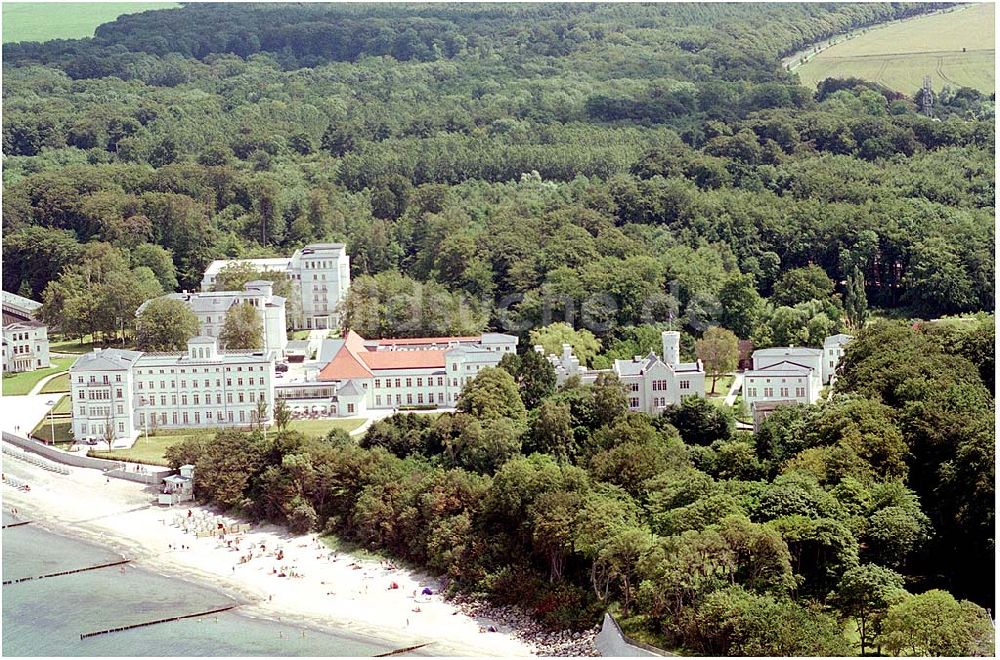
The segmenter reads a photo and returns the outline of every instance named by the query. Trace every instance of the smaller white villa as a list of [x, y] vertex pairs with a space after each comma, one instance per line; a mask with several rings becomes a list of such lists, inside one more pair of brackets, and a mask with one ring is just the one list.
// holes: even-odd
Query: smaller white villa
[[2, 360], [3, 372], [21, 372], [50, 367], [49, 344], [46, 326], [38, 321], [29, 320], [11, 322], [3, 326], [2, 337]]
[[29, 371], [50, 366], [49, 345], [46, 326], [35, 319], [35, 315], [41, 307], [41, 303], [3, 290], [2, 295], [2, 315], [3, 319], [2, 338], [2, 372], [18, 372]]
[[757, 426], [778, 405], [813, 404], [818, 400], [824, 384], [828, 384], [834, 376], [845, 346], [852, 338], [849, 334], [839, 334], [826, 338], [823, 349], [803, 347], [777, 347], [757, 350], [753, 354], [753, 368], [743, 372], [743, 400], [753, 415]]
[[[192, 310], [199, 322], [199, 335], [218, 337], [223, 329], [226, 313], [231, 307], [243, 303], [249, 303], [258, 310], [262, 325], [263, 350], [283, 352], [287, 345], [285, 298], [273, 294], [273, 282], [266, 280], [256, 280], [245, 283], [243, 291], [217, 291], [170, 293], [162, 297], [182, 301]], [[140, 316], [151, 301], [146, 301], [136, 310], [136, 317]]]
[[[614, 373], [625, 385], [630, 410], [645, 412], [653, 415], [661, 413], [668, 405], [678, 404], [686, 397], [704, 395], [705, 372], [701, 361], [686, 363], [680, 361], [680, 333], [675, 331], [664, 331], [661, 336], [663, 355], [662, 359], [653, 353], [645, 357], [637, 356], [629, 360], [616, 360], [611, 370], [594, 370], [583, 368], [567, 343], [563, 345], [560, 357], [551, 354], [546, 357], [556, 370], [557, 383], [561, 384], [573, 376], [578, 376], [583, 383], [590, 384], [596, 381], [600, 373]], [[542, 346], [535, 346], [536, 351], [543, 352]]]

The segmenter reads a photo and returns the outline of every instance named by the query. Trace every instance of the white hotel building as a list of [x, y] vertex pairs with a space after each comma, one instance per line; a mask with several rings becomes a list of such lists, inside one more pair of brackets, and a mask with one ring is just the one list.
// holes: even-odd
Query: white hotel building
[[[564, 345], [561, 356], [549, 355], [548, 359], [556, 370], [557, 382], [561, 384], [572, 376], [579, 376], [583, 383], [593, 383], [601, 373], [613, 373], [625, 385], [629, 409], [654, 415], [659, 414], [669, 405], [679, 404], [686, 396], [704, 396], [705, 372], [701, 361], [686, 363], [680, 361], [680, 333], [675, 331], [664, 331], [661, 335], [663, 359], [653, 353], [645, 357], [637, 356], [629, 360], [616, 360], [610, 370], [590, 370], [582, 368], [568, 345]], [[535, 350], [542, 353], [542, 348], [536, 345]]]
[[291, 257], [255, 259], [219, 260], [211, 262], [205, 271], [201, 284], [202, 292], [213, 291], [220, 271], [232, 265], [249, 265], [261, 271], [285, 273], [296, 285], [301, 304], [299, 313], [291, 320], [296, 328], [319, 329], [336, 328], [339, 324], [337, 305], [345, 298], [350, 285], [350, 264], [345, 245], [340, 243], [325, 244], [310, 244], [295, 252]]
[[293, 409], [317, 410], [322, 413], [343, 416], [364, 415], [369, 409], [442, 408], [453, 408], [464, 385], [484, 368], [496, 366], [504, 354], [516, 352], [517, 336], [485, 332], [480, 336], [373, 340], [366, 340], [350, 330], [345, 338], [326, 341], [321, 354], [332, 357], [320, 372], [316, 381], [281, 384], [276, 390], [276, 395], [286, 400]]
[[275, 354], [270, 351], [219, 351], [216, 338], [200, 336], [189, 340], [187, 352], [151, 353], [114, 349], [97, 349], [80, 357], [70, 368], [74, 439], [103, 439], [109, 426], [115, 439], [114, 446], [129, 446], [141, 432], [162, 428], [209, 428], [229, 426], [247, 426], [257, 423], [257, 407], [260, 400], [267, 402], [266, 423], [271, 419], [274, 396], [274, 376]]
[[823, 349], [803, 347], [778, 347], [758, 350], [753, 353], [753, 368], [743, 373], [743, 398], [746, 405], [753, 414], [757, 426], [777, 405], [812, 404], [818, 402], [823, 385], [831, 382], [844, 351], [844, 347], [852, 339], [851, 335], [839, 334], [826, 338]]
[[[222, 330], [227, 312], [231, 307], [243, 303], [249, 303], [257, 309], [262, 325], [263, 350], [268, 351], [273, 350], [283, 353], [288, 343], [287, 336], [285, 298], [273, 294], [273, 282], [266, 280], [258, 280], [245, 283], [243, 291], [218, 291], [170, 293], [161, 298], [179, 300], [187, 305], [198, 319], [200, 336], [218, 337]], [[136, 317], [140, 318], [150, 301], [146, 301], [136, 310]]]

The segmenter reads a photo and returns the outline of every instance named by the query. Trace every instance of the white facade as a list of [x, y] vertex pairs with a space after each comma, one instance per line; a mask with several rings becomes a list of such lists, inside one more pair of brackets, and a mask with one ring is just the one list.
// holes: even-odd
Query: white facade
[[822, 386], [820, 372], [810, 366], [788, 361], [783, 361], [744, 372], [743, 391], [744, 402], [752, 411], [756, 403], [778, 401], [792, 403], [812, 404], [818, 400]]
[[265, 423], [269, 423], [273, 413], [275, 353], [268, 351], [219, 351], [216, 338], [200, 336], [189, 340], [187, 352], [147, 353], [114, 349], [98, 349], [79, 358], [70, 369], [74, 438], [79, 440], [88, 438], [103, 439], [109, 424], [116, 440], [123, 440], [127, 444], [141, 432], [165, 428], [211, 428], [223, 426], [247, 426], [257, 423], [257, 404], [261, 399], [267, 403]]
[[823, 355], [823, 383], [830, 384], [833, 380], [838, 366], [844, 354], [844, 348], [853, 338], [853, 336], [842, 333], [827, 337], [824, 342]]
[[18, 372], [29, 371], [50, 367], [49, 344], [46, 326], [36, 321], [17, 321], [3, 326], [2, 339], [2, 363], [4, 372]]
[[80, 356], [70, 368], [70, 378], [73, 419], [72, 423], [73, 437], [77, 440], [92, 439], [103, 440], [109, 430], [115, 441], [115, 446], [128, 445], [135, 436], [134, 412], [133, 369], [138, 359], [142, 356], [141, 352], [116, 349], [94, 349], [94, 351]]
[[834, 375], [844, 351], [844, 346], [852, 340], [851, 335], [839, 334], [825, 338], [823, 349], [800, 347], [778, 347], [758, 350], [753, 353], [753, 369], [744, 372], [743, 391], [744, 402], [752, 412], [759, 403], [813, 404], [818, 400], [824, 384], [828, 384]]
[[217, 260], [212, 262], [206, 270], [201, 283], [202, 291], [212, 291], [220, 271], [229, 266], [245, 264], [263, 271], [284, 273], [296, 283], [301, 304], [300, 311], [293, 320], [295, 327], [313, 329], [336, 328], [339, 323], [338, 306], [345, 297], [350, 285], [350, 261], [343, 243], [310, 244], [286, 258], [231, 260]]
[[[226, 313], [233, 306], [244, 303], [252, 304], [259, 313], [262, 325], [263, 350], [284, 352], [288, 342], [286, 326], [286, 300], [282, 297], [273, 294], [273, 282], [266, 280], [257, 280], [245, 283], [243, 291], [225, 291], [187, 292], [167, 294], [163, 298], [179, 300], [187, 305], [198, 319], [200, 336], [218, 337], [223, 329]], [[136, 316], [139, 317], [151, 301], [147, 301], [136, 310]]]
[[[663, 359], [652, 353], [645, 357], [637, 356], [629, 360], [616, 360], [611, 370], [589, 370], [582, 367], [568, 344], [563, 346], [561, 356], [550, 355], [546, 356], [556, 371], [558, 384], [573, 376], [578, 376], [585, 385], [595, 382], [601, 373], [613, 373], [625, 386], [629, 409], [654, 415], [659, 414], [669, 405], [679, 404], [686, 396], [704, 396], [705, 373], [701, 360], [685, 364], [680, 361], [680, 333], [675, 331], [664, 331], [661, 336]], [[535, 347], [540, 353], [542, 347]]]
[[365, 340], [352, 331], [344, 339], [326, 340], [320, 353], [328, 362], [314, 382], [282, 383], [276, 389], [277, 396], [285, 399], [293, 409], [346, 416], [364, 415], [367, 410], [382, 409], [454, 407], [463, 386], [484, 368], [496, 366], [504, 354], [516, 352], [517, 337], [490, 332], [476, 337], [441, 337], [410, 339]]

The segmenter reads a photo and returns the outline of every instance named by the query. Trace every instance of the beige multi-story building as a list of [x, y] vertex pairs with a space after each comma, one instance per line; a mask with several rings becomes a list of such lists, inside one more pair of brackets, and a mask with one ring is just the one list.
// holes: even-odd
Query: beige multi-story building
[[74, 438], [78, 440], [92, 439], [103, 440], [110, 431], [117, 444], [128, 445], [141, 433], [163, 428], [207, 428], [258, 424], [258, 403], [263, 400], [266, 406], [263, 422], [269, 424], [273, 413], [275, 351], [219, 351], [216, 337], [199, 336], [191, 339], [185, 352], [149, 353], [116, 349], [97, 349], [80, 357], [70, 369]]
[[339, 313], [338, 306], [345, 297], [350, 286], [350, 261], [344, 243], [320, 243], [308, 245], [298, 250], [290, 257], [259, 259], [217, 260], [210, 263], [205, 272], [201, 284], [202, 291], [213, 291], [220, 272], [224, 269], [236, 265], [248, 265], [261, 271], [284, 273], [295, 285], [300, 304], [292, 320], [296, 328], [318, 329], [335, 328], [339, 325]]

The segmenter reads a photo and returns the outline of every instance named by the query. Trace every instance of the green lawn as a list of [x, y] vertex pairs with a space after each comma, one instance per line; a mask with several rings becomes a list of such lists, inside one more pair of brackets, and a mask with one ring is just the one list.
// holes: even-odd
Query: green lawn
[[308, 339], [310, 331], [308, 330], [295, 330], [289, 333], [289, 340], [304, 340]]
[[52, 379], [41, 388], [40, 393], [66, 393], [70, 391], [70, 385], [69, 374], [67, 373], [58, 376]]
[[179, 3], [131, 2], [24, 3], [6, 2], [2, 7], [3, 28], [2, 33], [3, 43], [26, 41], [44, 41], [54, 39], [68, 39], [92, 37], [97, 26], [112, 21], [120, 15], [156, 9], [179, 7]]
[[[717, 380], [715, 390], [715, 396], [722, 397], [724, 398], [728, 392], [735, 378], [733, 375], [724, 375]], [[711, 377], [706, 376], [705, 381], [705, 390], [706, 396], [714, 396], [710, 394], [712, 388], [712, 381]]]
[[[189, 431], [185, 433], [161, 432], [154, 436], [150, 436], [147, 440], [142, 434], [130, 449], [116, 449], [111, 452], [100, 450], [101, 444], [97, 445], [95, 449], [90, 450], [89, 455], [99, 458], [137, 462], [160, 465], [168, 465], [164, 456], [166, 449], [170, 446], [178, 443], [196, 434]], [[200, 432], [206, 434], [212, 434], [209, 430]]]
[[70, 414], [72, 413], [72, 403], [71, 398], [68, 394], [63, 396], [62, 396], [58, 403], [54, 406], [53, 411], [54, 414], [59, 414], [63, 413]]
[[35, 428], [32, 433], [37, 438], [49, 443], [53, 441], [52, 430], [54, 426], [56, 444], [68, 444], [72, 442], [71, 427], [72, 421], [69, 419], [54, 419], [51, 424], [47, 416]]
[[892, 89], [909, 94], [921, 87], [925, 74], [931, 77], [933, 89], [939, 92], [946, 84], [953, 89], [963, 86], [973, 87], [987, 94], [995, 92], [995, 8], [993, 3], [981, 3], [952, 11], [917, 17], [870, 29], [864, 33], [836, 44], [820, 53], [796, 69], [803, 84], [814, 90], [819, 81], [829, 77], [857, 77], [883, 84]]
[[[71, 357], [57, 358], [51, 360], [51, 367], [44, 369], [38, 369], [34, 371], [14, 374], [4, 374], [2, 384], [2, 392], [4, 396], [11, 396], [26, 395], [43, 377], [68, 369], [75, 359]], [[68, 391], [68, 388], [60, 391]]]
[[322, 419], [320, 420], [294, 420], [290, 422], [289, 427], [290, 430], [298, 431], [308, 436], [325, 436], [331, 429], [338, 428], [343, 429], [349, 433], [363, 424], [364, 420], [360, 419]]

